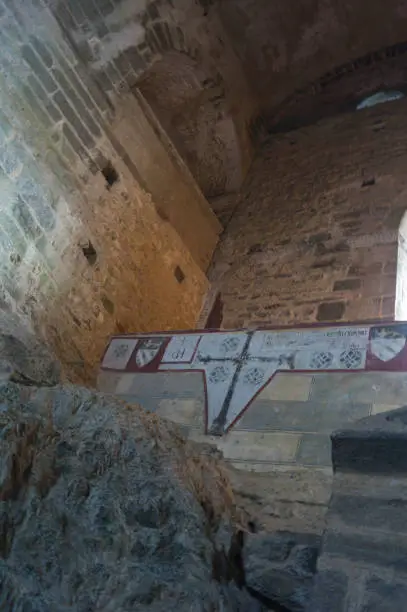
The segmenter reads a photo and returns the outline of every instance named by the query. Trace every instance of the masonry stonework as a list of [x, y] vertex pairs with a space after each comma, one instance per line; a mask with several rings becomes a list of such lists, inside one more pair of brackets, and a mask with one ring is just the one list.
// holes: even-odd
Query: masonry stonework
[[[108, 336], [118, 329], [145, 330], [194, 326], [207, 285], [205, 272], [216, 244], [220, 226], [185, 166], [142, 100], [129, 93], [109, 97], [91, 77], [50, 11], [43, 3], [22, 3], [17, 0], [1, 7], [0, 57], [1, 67], [0, 161], [2, 198], [0, 242], [2, 310], [20, 318], [22, 327], [26, 326], [50, 346], [63, 365], [67, 376], [74, 380], [91, 381]], [[195, 227], [201, 232], [193, 239]]]
[[229, 218], [224, 208], [223, 215], [229, 222], [215, 257], [210, 277], [213, 283], [212, 291], [221, 293], [224, 328], [309, 323], [319, 321], [350, 321], [394, 318], [396, 281], [398, 229], [406, 207], [405, 144], [406, 102], [402, 100], [367, 110], [337, 116], [286, 134], [273, 135], [261, 150], [239, 195], [237, 205], [231, 202]]
[[129, 0], [107, 0], [103, 2], [69, 0], [51, 3], [56, 17], [87, 67], [111, 98], [125, 89], [133, 90], [140, 86], [145, 96], [173, 136], [184, 159], [206, 195], [211, 196], [234, 190], [240, 185], [253, 155], [252, 124], [258, 114], [258, 105], [245, 73], [222, 24], [216, 3], [207, 4], [193, 0], [180, 0], [175, 3], [168, 0], [148, 0], [142, 3]]

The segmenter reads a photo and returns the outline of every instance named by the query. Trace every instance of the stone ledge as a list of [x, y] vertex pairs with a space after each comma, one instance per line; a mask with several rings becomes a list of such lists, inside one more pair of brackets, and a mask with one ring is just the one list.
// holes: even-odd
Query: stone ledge
[[334, 471], [347, 471], [382, 474], [387, 473], [407, 473], [407, 406], [389, 412], [368, 417], [357, 422], [350, 428], [334, 432], [331, 437], [332, 443], [332, 460]]

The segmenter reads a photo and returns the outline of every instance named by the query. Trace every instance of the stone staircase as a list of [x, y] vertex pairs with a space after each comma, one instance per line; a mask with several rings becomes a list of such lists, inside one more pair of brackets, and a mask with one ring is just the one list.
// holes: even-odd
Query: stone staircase
[[336, 432], [332, 435], [332, 454], [334, 470], [333, 489], [328, 511], [312, 601], [308, 611], [317, 612], [401, 612], [406, 610], [407, 603], [407, 407], [361, 420], [348, 429]]

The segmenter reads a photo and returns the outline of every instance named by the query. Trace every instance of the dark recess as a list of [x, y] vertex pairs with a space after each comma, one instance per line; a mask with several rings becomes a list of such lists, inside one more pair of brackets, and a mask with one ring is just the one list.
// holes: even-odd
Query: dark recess
[[110, 189], [115, 183], [119, 181], [119, 175], [118, 173], [111, 162], [112, 161], [108, 161], [101, 171], [106, 181], [107, 185], [106, 184], [107, 189]]
[[97, 253], [93, 245], [90, 240], [89, 241], [86, 245], [82, 246], [81, 245], [82, 251], [83, 253], [88, 262], [91, 266], [95, 265], [95, 264], [97, 260]]
[[174, 275], [177, 281], [181, 284], [185, 279], [186, 278], [185, 275], [182, 270], [179, 266], [176, 266], [176, 267], [174, 271]]

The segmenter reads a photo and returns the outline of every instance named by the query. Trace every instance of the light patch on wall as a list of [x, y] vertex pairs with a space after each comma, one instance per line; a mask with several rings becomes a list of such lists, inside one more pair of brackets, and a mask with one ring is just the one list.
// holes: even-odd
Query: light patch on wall
[[399, 321], [407, 321], [407, 212], [403, 217], [403, 218], [400, 224], [398, 236], [397, 274], [396, 281], [395, 319]]
[[[97, 60], [92, 63], [92, 67], [96, 70], [100, 69], [122, 53], [123, 51], [144, 41], [145, 31], [142, 25], [133, 21], [131, 23], [123, 24], [119, 32], [111, 33], [101, 41], [95, 37], [87, 39]], [[75, 33], [75, 38], [82, 39], [82, 37]]]
[[368, 97], [362, 100], [357, 106], [357, 110], [361, 110], [363, 109], [372, 107], [378, 104], [394, 101], [400, 99], [404, 97], [403, 93], [399, 91], [382, 91]]

